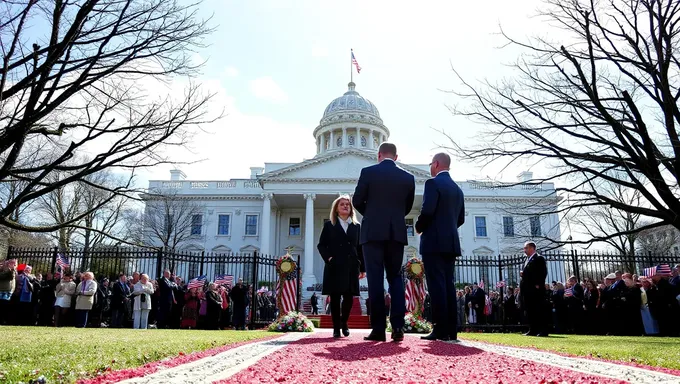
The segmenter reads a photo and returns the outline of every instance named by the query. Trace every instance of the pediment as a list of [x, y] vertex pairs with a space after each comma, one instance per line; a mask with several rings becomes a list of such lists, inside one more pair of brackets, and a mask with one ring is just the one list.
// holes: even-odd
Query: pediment
[[196, 244], [190, 243], [182, 247], [182, 250], [188, 252], [199, 252], [204, 251], [204, 250], [203, 246]]
[[242, 247], [238, 250], [242, 253], [246, 253], [259, 252], [259, 247], [252, 245], [247, 245]]
[[212, 252], [219, 253], [231, 253], [232, 251], [233, 250], [229, 247], [224, 245], [219, 245], [212, 248]]
[[494, 252], [491, 248], [484, 246], [482, 246], [472, 251], [474, 255], [492, 255]]
[[[261, 175], [258, 178], [264, 181], [284, 181], [288, 179], [294, 180], [299, 179], [341, 179], [354, 180], [358, 179], [362, 168], [376, 164], [375, 153], [371, 153], [364, 151], [353, 149], [342, 150], [308, 160]], [[411, 173], [418, 179], [426, 179], [430, 177], [428, 173], [418, 168], [398, 162], [399, 166]]]

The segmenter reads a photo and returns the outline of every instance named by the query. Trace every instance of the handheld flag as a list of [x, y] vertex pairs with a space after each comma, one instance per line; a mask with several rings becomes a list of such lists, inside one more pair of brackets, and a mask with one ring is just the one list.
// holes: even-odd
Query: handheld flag
[[202, 288], [205, 284], [206, 280], [207, 280], [205, 275], [195, 278], [190, 280], [187, 286], [188, 289], [198, 288]]

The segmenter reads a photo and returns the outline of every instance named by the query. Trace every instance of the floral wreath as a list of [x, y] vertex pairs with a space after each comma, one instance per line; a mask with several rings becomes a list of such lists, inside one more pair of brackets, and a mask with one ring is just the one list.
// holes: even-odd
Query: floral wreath
[[424, 265], [422, 261], [415, 257], [411, 257], [407, 262], [405, 266], [406, 275], [409, 280], [414, 280], [418, 283], [422, 283], [424, 276]]
[[281, 279], [284, 279], [296, 271], [297, 266], [295, 261], [292, 256], [288, 252], [282, 256], [277, 260], [276, 265], [276, 270], [279, 275]]

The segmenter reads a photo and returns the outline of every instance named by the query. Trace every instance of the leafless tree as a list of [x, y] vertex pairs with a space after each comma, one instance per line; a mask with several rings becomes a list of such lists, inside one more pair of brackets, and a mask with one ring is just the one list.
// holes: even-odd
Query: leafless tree
[[[211, 30], [197, 15], [200, 2], [187, 3], [176, 0], [55, 0], [51, 1], [17, 0], [0, 5], [0, 45], [3, 57], [0, 69], [0, 184], [22, 182], [20, 191], [0, 204], [0, 225], [21, 231], [52, 232], [74, 227], [84, 228], [82, 219], [117, 197], [134, 193], [127, 182], [112, 186], [98, 185], [87, 177], [112, 167], [132, 178], [140, 168], [172, 162], [165, 155], [167, 150], [185, 145], [199, 126], [216, 118], [207, 115], [207, 104], [211, 96], [202, 94], [198, 86], [190, 82], [183, 94], [176, 92], [155, 96], [148, 89], [160, 81], [170, 85], [173, 80], [194, 75], [199, 68], [190, 58]], [[85, 183], [96, 189], [109, 192], [109, 198], [66, 220], [44, 225], [31, 225], [14, 220], [12, 214], [23, 205], [45, 197], [58, 190], [72, 187], [76, 183]], [[50, 155], [22, 162], [37, 144], [42, 146], [40, 153]]]
[[[162, 245], [165, 249], [174, 250], [194, 237], [200, 237], [203, 225], [204, 206], [186, 197], [171, 193], [163, 192], [153, 192], [145, 195], [146, 205], [142, 220], [148, 245]], [[196, 228], [198, 233], [192, 234]]]
[[[508, 43], [526, 52], [514, 64], [515, 78], [498, 83], [487, 81], [478, 86], [461, 79], [464, 87], [453, 91], [460, 103], [450, 108], [455, 115], [465, 116], [486, 126], [480, 145], [464, 146], [452, 141], [448, 148], [462, 159], [479, 164], [501, 163], [505, 168], [521, 161], [546, 166], [548, 174], [530, 181], [537, 183], [555, 181], [564, 203], [556, 211], [566, 216], [588, 207], [605, 206], [624, 214], [639, 215], [647, 224], [634, 228], [622, 228], [606, 233], [592, 233], [589, 239], [574, 239], [572, 243], [587, 244], [666, 225], [680, 228], [679, 172], [680, 168], [679, 108], [680, 84], [680, 2], [673, 0], [602, 0], [546, 0], [542, 14], [547, 24], [568, 35], [563, 41], [553, 42], [546, 38], [532, 38], [525, 42], [506, 36]], [[617, 185], [627, 194], [639, 193], [639, 202], [616, 199], [601, 188], [610, 184]]]
[[[78, 226], [81, 226], [82, 220], [81, 210], [84, 184], [76, 182], [69, 184], [63, 185], [40, 197], [37, 202], [37, 211], [40, 218], [40, 222], [47, 226], [57, 227], [55, 231], [50, 233], [60, 249], [70, 249]], [[53, 183], [59, 183], [59, 181], [70, 176], [69, 173], [52, 173], [45, 181]], [[70, 222], [73, 225], [63, 225]]]
[[[83, 228], [77, 231], [77, 240], [85, 251], [98, 248], [103, 245], [116, 245], [121, 244], [121, 238], [124, 231], [122, 216], [129, 201], [126, 195], [118, 194], [112, 196], [111, 189], [118, 185], [122, 185], [126, 182], [108, 171], [102, 172], [90, 175], [85, 178], [88, 183], [82, 183], [80, 190], [80, 212], [87, 212], [83, 219]], [[94, 186], [105, 186], [110, 188], [101, 189]]]
[[[639, 232], [635, 231], [641, 226], [640, 213], [635, 213], [604, 205], [596, 205], [582, 208], [571, 212], [572, 216], [570, 220], [576, 224], [579, 231], [592, 239], [604, 239], [603, 242], [617, 251], [620, 255], [631, 256], [635, 255], [636, 249], [636, 242]], [[605, 183], [599, 192], [606, 195], [613, 200], [623, 204], [638, 205], [642, 202], [642, 196], [638, 190], [629, 190], [619, 184]], [[608, 236], [611, 234], [622, 234], [617, 236]]]
[[673, 227], [669, 226], [646, 229], [638, 234], [638, 250], [645, 253], [650, 253], [656, 256], [662, 256], [673, 252], [677, 252], [677, 247], [680, 246], [680, 231]]

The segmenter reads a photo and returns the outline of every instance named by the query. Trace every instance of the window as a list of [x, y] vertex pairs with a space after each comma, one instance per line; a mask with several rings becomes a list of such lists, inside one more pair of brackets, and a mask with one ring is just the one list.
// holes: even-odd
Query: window
[[486, 217], [482, 216], [476, 216], [475, 219], [475, 233], [476, 237], [487, 237], [487, 230]]
[[226, 214], [220, 214], [222, 215], [218, 215], [218, 235], [229, 235], [230, 221], [230, 215]]
[[367, 140], [366, 136], [361, 136], [361, 147], [366, 147], [367, 145]]
[[258, 215], [246, 215], [245, 235], [248, 236], [257, 236], [258, 232]]
[[353, 135], [349, 135], [348, 138], [348, 142], [350, 146], [354, 146], [355, 144], [355, 136]]
[[290, 218], [289, 221], [289, 236], [300, 236], [301, 234], [301, 219], [299, 218]]
[[408, 237], [409, 236], [415, 236], [414, 224], [414, 220], [412, 219], [407, 219], [405, 220], [407, 232]]
[[202, 215], [193, 215], [192, 218], [191, 231], [191, 235], [200, 235], [202, 232]]
[[340, 148], [343, 147], [343, 140], [342, 135], [339, 135], [336, 140], [336, 147]]
[[503, 226], [504, 236], [507, 237], [513, 237], [515, 236], [514, 227], [514, 221], [513, 217], [503, 217]]
[[541, 230], [540, 217], [538, 216], [534, 216], [530, 218], [531, 237], [537, 237], [542, 235]]

